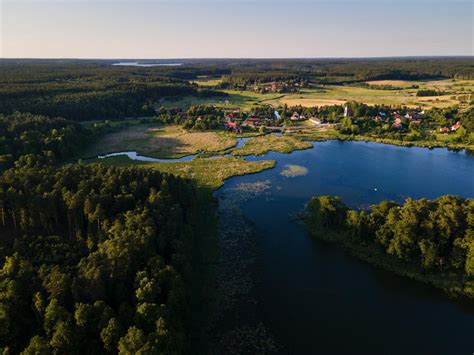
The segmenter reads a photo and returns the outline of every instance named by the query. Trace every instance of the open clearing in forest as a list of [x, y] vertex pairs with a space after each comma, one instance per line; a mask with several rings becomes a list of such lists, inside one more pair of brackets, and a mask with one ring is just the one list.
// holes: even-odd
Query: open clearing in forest
[[216, 78], [210, 78], [205, 77], [194, 80], [193, 82], [199, 86], [208, 87], [213, 87], [218, 85], [222, 83], [222, 79]]
[[90, 148], [85, 155], [89, 157], [112, 152], [129, 151], [136, 151], [141, 154], [161, 158], [175, 158], [200, 152], [216, 153], [236, 146], [236, 138], [227, 136], [221, 132], [214, 131], [198, 132], [191, 132], [175, 125], [170, 126], [158, 125], [137, 125], [112, 133], [106, 135]]

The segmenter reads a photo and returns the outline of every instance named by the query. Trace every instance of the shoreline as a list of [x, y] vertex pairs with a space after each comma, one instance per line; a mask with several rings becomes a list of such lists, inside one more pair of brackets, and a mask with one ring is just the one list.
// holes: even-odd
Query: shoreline
[[367, 263], [372, 266], [392, 273], [396, 275], [420, 282], [435, 288], [441, 291], [450, 298], [463, 301], [470, 301], [474, 300], [474, 292], [468, 290], [470, 286], [462, 283], [462, 276], [453, 274], [449, 275], [445, 273], [440, 275], [429, 273], [423, 273], [419, 268], [395, 258], [380, 251], [377, 245], [357, 244], [350, 241], [346, 231], [335, 231], [325, 228], [319, 233], [314, 233], [309, 227], [304, 218], [302, 220], [309, 235], [315, 239], [323, 242], [333, 244], [341, 247], [355, 257]]
[[290, 134], [295, 138], [305, 141], [313, 142], [334, 140], [345, 141], [362, 141], [397, 146], [409, 148], [414, 147], [432, 149], [441, 148], [445, 148], [451, 151], [470, 151], [474, 152], [474, 144], [448, 144], [440, 142], [422, 140], [424, 141], [405, 141], [387, 138], [375, 137], [363, 135], [347, 135], [347, 136], [336, 133], [329, 135], [320, 135], [308, 133], [308, 134], [301, 133], [299, 134]]

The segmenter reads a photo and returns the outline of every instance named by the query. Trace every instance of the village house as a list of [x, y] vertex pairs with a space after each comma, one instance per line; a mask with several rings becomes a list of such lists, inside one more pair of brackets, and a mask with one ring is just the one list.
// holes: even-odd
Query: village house
[[249, 117], [244, 121], [243, 125], [248, 126], [260, 126], [262, 123], [262, 119], [257, 117]]
[[303, 115], [301, 115], [297, 112], [294, 112], [292, 116], [290, 118], [291, 121], [299, 121], [304, 120], [307, 118]]
[[261, 93], [266, 93], [271, 92], [276, 93], [291, 92], [295, 92], [297, 91], [297, 87], [298, 85], [291, 82], [274, 82], [270, 83], [266, 83], [253, 86], [251, 90]]
[[393, 116], [394, 120], [398, 120], [402, 121], [404, 118], [404, 116], [403, 116], [397, 112], [394, 112]]
[[394, 121], [393, 126], [394, 127], [398, 129], [402, 129], [403, 128], [402, 119], [400, 117], [396, 117]]
[[236, 133], [240, 133], [241, 131], [241, 127], [236, 123], [238, 122], [230, 121], [228, 122], [226, 122], [225, 125], [228, 130], [233, 132]]
[[228, 113], [230, 114], [225, 115], [224, 120], [226, 122], [234, 122], [235, 118], [234, 114], [232, 113]]
[[454, 132], [460, 129], [461, 127], [461, 125], [459, 121], [454, 124], [456, 125], [451, 126], [451, 131]]
[[458, 122], [450, 127], [443, 127], [439, 129], [440, 133], [448, 134], [454, 132], [455, 132], [461, 128], [462, 127], [460, 122], [458, 120]]
[[422, 112], [413, 111], [409, 111], [405, 116], [405, 118], [412, 120], [417, 120], [421, 119], [423, 115]]
[[276, 92], [277, 92], [281, 91], [284, 87], [285, 86], [281, 83], [272, 83], [271, 87], [271, 91]]

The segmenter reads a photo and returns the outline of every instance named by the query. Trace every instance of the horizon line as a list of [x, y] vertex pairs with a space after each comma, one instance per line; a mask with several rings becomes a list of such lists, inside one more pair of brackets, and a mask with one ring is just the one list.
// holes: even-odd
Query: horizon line
[[407, 55], [385, 56], [341, 56], [301, 57], [161, 57], [163, 58], [155, 57], [144, 58], [134, 57], [0, 57], [0, 60], [107, 60], [148, 61], [193, 60], [304, 60], [327, 59], [383, 59], [398, 58], [402, 59], [419, 58], [474, 58], [474, 53], [472, 54], [451, 54], [429, 55]]

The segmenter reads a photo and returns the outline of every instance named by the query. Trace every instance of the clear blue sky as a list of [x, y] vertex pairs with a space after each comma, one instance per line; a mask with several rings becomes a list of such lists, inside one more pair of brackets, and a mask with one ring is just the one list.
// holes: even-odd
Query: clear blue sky
[[154, 58], [269, 57], [345, 57], [439, 55], [474, 55], [474, 5], [472, 0], [433, 1], [423, 0], [402, 1], [392, 0], [338, 1], [250, 0], [115, 0], [0, 0], [1, 22], [0, 57], [61, 58]]

